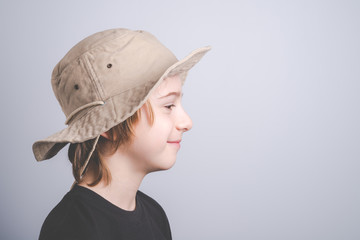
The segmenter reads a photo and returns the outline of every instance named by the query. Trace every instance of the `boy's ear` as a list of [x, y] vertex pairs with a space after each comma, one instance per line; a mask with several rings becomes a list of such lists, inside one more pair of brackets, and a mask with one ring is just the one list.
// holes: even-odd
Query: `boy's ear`
[[109, 137], [109, 136], [108, 132], [105, 132], [101, 134], [101, 136], [109, 140], [110, 140]]

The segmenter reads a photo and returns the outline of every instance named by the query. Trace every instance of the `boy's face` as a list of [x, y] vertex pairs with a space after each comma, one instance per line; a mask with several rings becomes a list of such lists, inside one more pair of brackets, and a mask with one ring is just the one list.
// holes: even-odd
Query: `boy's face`
[[181, 103], [182, 93], [182, 84], [179, 75], [165, 79], [151, 95], [149, 99], [154, 113], [154, 121], [152, 125], [150, 123], [148, 111], [145, 105], [141, 108], [141, 116], [138, 123], [134, 127], [134, 136], [132, 144], [128, 148], [128, 152], [139, 167], [147, 173], [159, 170], [163, 170], [171, 168], [175, 164], [177, 152], [180, 148], [180, 142], [182, 138], [182, 134], [186, 131], [190, 130], [192, 126], [192, 122], [190, 118], [184, 110]]

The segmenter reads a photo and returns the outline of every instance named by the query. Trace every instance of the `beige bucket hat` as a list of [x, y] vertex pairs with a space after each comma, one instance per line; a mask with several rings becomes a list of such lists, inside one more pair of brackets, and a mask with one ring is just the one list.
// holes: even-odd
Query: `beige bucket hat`
[[51, 80], [54, 93], [61, 106], [66, 118], [67, 128], [33, 144], [33, 151], [37, 161], [49, 159], [56, 155], [66, 144], [82, 142], [99, 137], [104, 132], [122, 122], [135, 113], [146, 101], [153, 90], [167, 77], [179, 74], [184, 82], [187, 73], [210, 49], [210, 47], [199, 48], [180, 61], [150, 33], [143, 31], [134, 31], [126, 29], [112, 29], [96, 33], [86, 38], [73, 47], [55, 67], [53, 71]]

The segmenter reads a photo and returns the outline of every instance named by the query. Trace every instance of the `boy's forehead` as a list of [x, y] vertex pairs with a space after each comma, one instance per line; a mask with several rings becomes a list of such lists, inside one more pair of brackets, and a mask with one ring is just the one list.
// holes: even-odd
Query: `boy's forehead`
[[156, 98], [160, 98], [166, 96], [170, 93], [173, 93], [170, 95], [181, 95], [182, 88], [182, 84], [181, 80], [179, 76], [172, 76], [174, 77], [169, 77], [163, 80], [162, 82], [154, 92]]

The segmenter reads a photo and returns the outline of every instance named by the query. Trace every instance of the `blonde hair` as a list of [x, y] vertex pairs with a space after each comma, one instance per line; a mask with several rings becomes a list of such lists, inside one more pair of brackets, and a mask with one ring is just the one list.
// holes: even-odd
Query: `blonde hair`
[[[141, 109], [138, 109], [133, 115], [124, 121], [110, 129], [107, 133], [108, 137], [107, 138], [100, 136], [96, 147], [90, 158], [89, 162], [85, 169], [84, 174], [89, 167], [94, 173], [95, 178], [88, 186], [95, 186], [103, 179], [107, 186], [111, 181], [111, 174], [102, 157], [107, 154], [113, 154], [121, 145], [130, 144], [134, 136], [133, 129], [134, 126], [138, 121], [141, 116]], [[93, 146], [95, 139], [91, 139], [84, 142], [78, 143], [71, 143], [68, 150], [68, 156], [69, 160], [72, 164], [73, 175], [77, 183], [80, 183], [82, 179], [82, 169]], [[151, 126], [154, 121], [154, 115], [153, 110], [149, 101], [145, 102], [145, 105]], [[110, 144], [111, 152], [107, 152], [108, 148], [108, 144]]]

